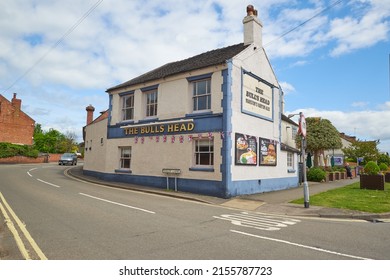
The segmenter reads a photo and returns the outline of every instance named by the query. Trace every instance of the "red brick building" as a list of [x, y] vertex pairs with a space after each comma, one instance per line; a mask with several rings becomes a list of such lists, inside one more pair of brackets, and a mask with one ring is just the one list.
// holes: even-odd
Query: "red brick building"
[[21, 106], [22, 100], [16, 98], [16, 94], [15, 92], [12, 99], [10, 103], [10, 101], [0, 94], [0, 142], [8, 142], [18, 144], [33, 145], [33, 136], [35, 124], [35, 121], [21, 110]]

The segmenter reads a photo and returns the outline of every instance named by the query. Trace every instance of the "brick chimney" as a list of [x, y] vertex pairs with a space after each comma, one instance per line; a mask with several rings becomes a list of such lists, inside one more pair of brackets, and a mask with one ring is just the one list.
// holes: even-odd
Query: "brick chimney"
[[21, 99], [17, 99], [17, 97], [16, 99], [17, 93], [15, 93], [14, 92], [13, 97], [11, 101], [12, 105], [16, 108], [15, 109], [20, 111], [21, 109], [21, 105], [22, 101]]
[[93, 120], [93, 116], [95, 108], [91, 105], [90, 105], [86, 107], [87, 115], [87, 124], [88, 126], [91, 122], [92, 123]]
[[262, 47], [262, 28], [263, 26], [261, 22], [257, 17], [258, 13], [256, 9], [255, 9], [253, 5], [248, 5], [247, 8], [247, 16], [243, 19], [244, 29], [244, 45], [248, 45], [253, 43], [259, 47]]

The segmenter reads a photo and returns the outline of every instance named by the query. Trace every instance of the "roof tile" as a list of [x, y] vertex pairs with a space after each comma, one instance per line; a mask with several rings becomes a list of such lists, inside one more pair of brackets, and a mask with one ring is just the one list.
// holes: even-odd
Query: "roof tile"
[[139, 76], [128, 81], [118, 85], [107, 89], [107, 92], [124, 87], [130, 86], [155, 80], [178, 74], [185, 72], [203, 68], [223, 63], [230, 59], [248, 47], [242, 43], [234, 45], [223, 48], [213, 50], [179, 61], [168, 63], [153, 70]]

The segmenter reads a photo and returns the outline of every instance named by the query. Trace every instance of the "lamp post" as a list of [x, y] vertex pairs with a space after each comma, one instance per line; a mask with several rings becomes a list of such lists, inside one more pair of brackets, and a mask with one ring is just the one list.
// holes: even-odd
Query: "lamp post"
[[306, 138], [306, 121], [304, 116], [302, 112], [298, 113], [300, 114], [291, 114], [287, 117], [290, 118], [296, 115], [299, 115], [299, 125], [298, 134], [301, 135], [301, 149], [303, 165], [303, 181], [304, 201], [304, 206], [305, 208], [309, 208], [309, 186], [308, 186], [305, 162], [305, 146], [304, 142]]

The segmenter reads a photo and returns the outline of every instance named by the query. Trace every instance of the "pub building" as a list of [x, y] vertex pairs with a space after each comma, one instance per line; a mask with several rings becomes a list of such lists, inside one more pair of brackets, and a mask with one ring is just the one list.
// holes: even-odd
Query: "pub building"
[[262, 45], [262, 24], [257, 16], [257, 11], [250, 5], [243, 20], [244, 42], [223, 48], [212, 50], [181, 61], [169, 63], [107, 90], [109, 98], [109, 109], [93, 121], [93, 106], [88, 106], [87, 124], [84, 128], [85, 152], [84, 174], [110, 181], [117, 181], [153, 187], [170, 189], [226, 198], [241, 195], [285, 189], [298, 186], [298, 151], [284, 139], [292, 139], [291, 135], [283, 135], [290, 131], [284, 122], [291, 123], [283, 114], [283, 93]]

